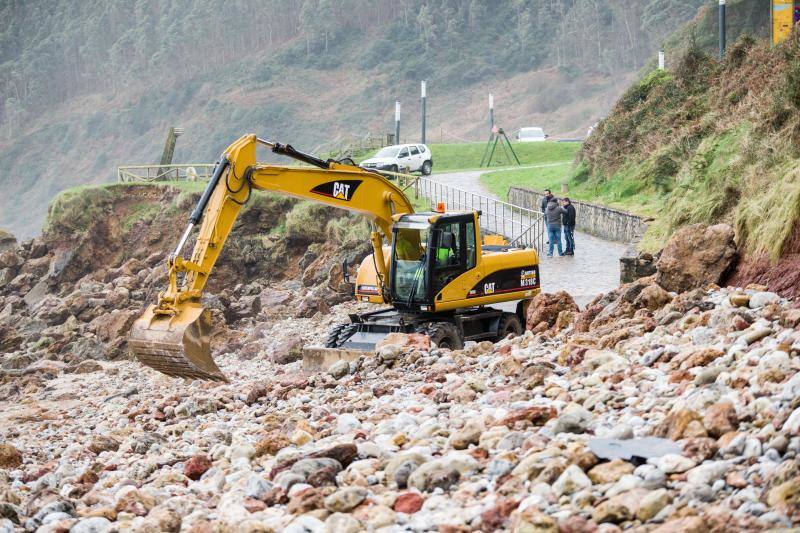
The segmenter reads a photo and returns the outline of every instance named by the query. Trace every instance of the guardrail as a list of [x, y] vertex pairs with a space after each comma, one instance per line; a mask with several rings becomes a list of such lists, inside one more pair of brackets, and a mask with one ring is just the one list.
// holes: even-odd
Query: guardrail
[[124, 183], [131, 182], [179, 181], [206, 181], [210, 179], [213, 173], [214, 164], [201, 163], [197, 164], [146, 165], [122, 166], [118, 167], [118, 182]]
[[423, 197], [428, 199], [433, 205], [439, 202], [444, 202], [448, 210], [473, 210], [481, 212], [480, 227], [484, 233], [503, 235], [513, 245], [535, 249], [540, 252], [544, 249], [545, 222], [542, 214], [534, 210], [518, 206], [487, 196], [449, 186], [427, 178], [391, 173], [396, 176], [401, 187], [408, 192], [413, 188], [415, 198]]
[[[432, 208], [439, 202], [444, 202], [449, 210], [481, 211], [480, 226], [483, 233], [503, 235], [510, 244], [522, 247], [534, 248], [541, 252], [544, 248], [545, 224], [541, 213], [487, 196], [445, 185], [427, 178], [406, 174], [381, 171], [382, 174], [394, 176], [398, 179], [398, 183], [407, 191], [412, 188], [415, 198], [423, 197], [429, 200]], [[118, 166], [118, 182], [197, 181], [206, 181], [211, 178], [215, 164], [146, 165]]]

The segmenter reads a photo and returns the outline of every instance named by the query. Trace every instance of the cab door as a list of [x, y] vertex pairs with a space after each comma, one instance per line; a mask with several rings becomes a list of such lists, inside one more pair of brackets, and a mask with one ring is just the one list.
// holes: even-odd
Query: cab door
[[[477, 261], [477, 249], [473, 215], [462, 215], [464, 216], [450, 217], [436, 224], [432, 236], [434, 247], [432, 251], [432, 264], [430, 286], [436, 302], [458, 299], [463, 299], [465, 292], [475, 284], [481, 278], [476, 269]], [[476, 274], [478, 279], [473, 279]]]

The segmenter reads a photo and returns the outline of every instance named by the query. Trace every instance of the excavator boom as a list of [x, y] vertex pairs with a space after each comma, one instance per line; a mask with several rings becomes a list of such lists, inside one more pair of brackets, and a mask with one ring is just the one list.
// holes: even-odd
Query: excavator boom
[[[366, 215], [371, 218], [378, 231], [373, 231], [372, 240], [378, 278], [383, 293], [388, 277], [383, 252], [383, 242], [391, 243], [393, 215], [413, 213], [413, 206], [401, 189], [380, 175], [352, 165], [323, 160], [296, 150], [292, 146], [260, 140], [254, 135], [245, 135], [232, 144], [222, 155], [178, 245], [168, 260], [169, 286], [132, 326], [129, 342], [133, 352], [142, 363], [170, 376], [223, 381], [227, 379], [211, 358], [210, 341], [212, 328], [209, 311], [203, 308], [201, 299], [205, 285], [239, 213], [254, 189], [271, 191], [318, 202]], [[256, 149], [258, 143], [267, 146], [274, 152], [294, 158], [313, 167], [293, 167], [257, 164]], [[202, 222], [194, 248], [189, 260], [183, 258], [182, 250], [197, 224]]]

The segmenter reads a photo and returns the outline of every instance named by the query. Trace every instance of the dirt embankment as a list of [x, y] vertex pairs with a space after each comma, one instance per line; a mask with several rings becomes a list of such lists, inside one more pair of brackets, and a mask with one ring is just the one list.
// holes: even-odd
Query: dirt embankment
[[[199, 194], [170, 187], [149, 185], [125, 186], [116, 185], [72, 191], [61, 196], [50, 207], [48, 225], [41, 237], [19, 244], [7, 234], [0, 239], [0, 388], [3, 379], [16, 390], [15, 378], [42, 364], [74, 370], [87, 361], [127, 358], [126, 336], [131, 324], [147, 304], [154, 302], [167, 283], [166, 257], [174, 249]], [[351, 299], [351, 288], [341, 281], [341, 261], [358, 262], [367, 252], [367, 239], [361, 234], [366, 225], [342, 212], [277, 196], [256, 194], [242, 212], [208, 283], [206, 305], [213, 310], [220, 339], [233, 340], [240, 329], [288, 317], [309, 317], [326, 314], [330, 306]], [[185, 256], [191, 252], [194, 242], [188, 242]]]

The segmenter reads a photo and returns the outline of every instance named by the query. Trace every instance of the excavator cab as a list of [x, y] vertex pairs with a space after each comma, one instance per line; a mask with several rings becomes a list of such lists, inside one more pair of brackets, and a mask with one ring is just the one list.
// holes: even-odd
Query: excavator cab
[[434, 310], [436, 300], [442, 301], [444, 289], [454, 280], [477, 266], [476, 213], [465, 213], [404, 215], [393, 227], [394, 234], [390, 273], [390, 289], [391, 299], [396, 309], [406, 312], [429, 312]]

